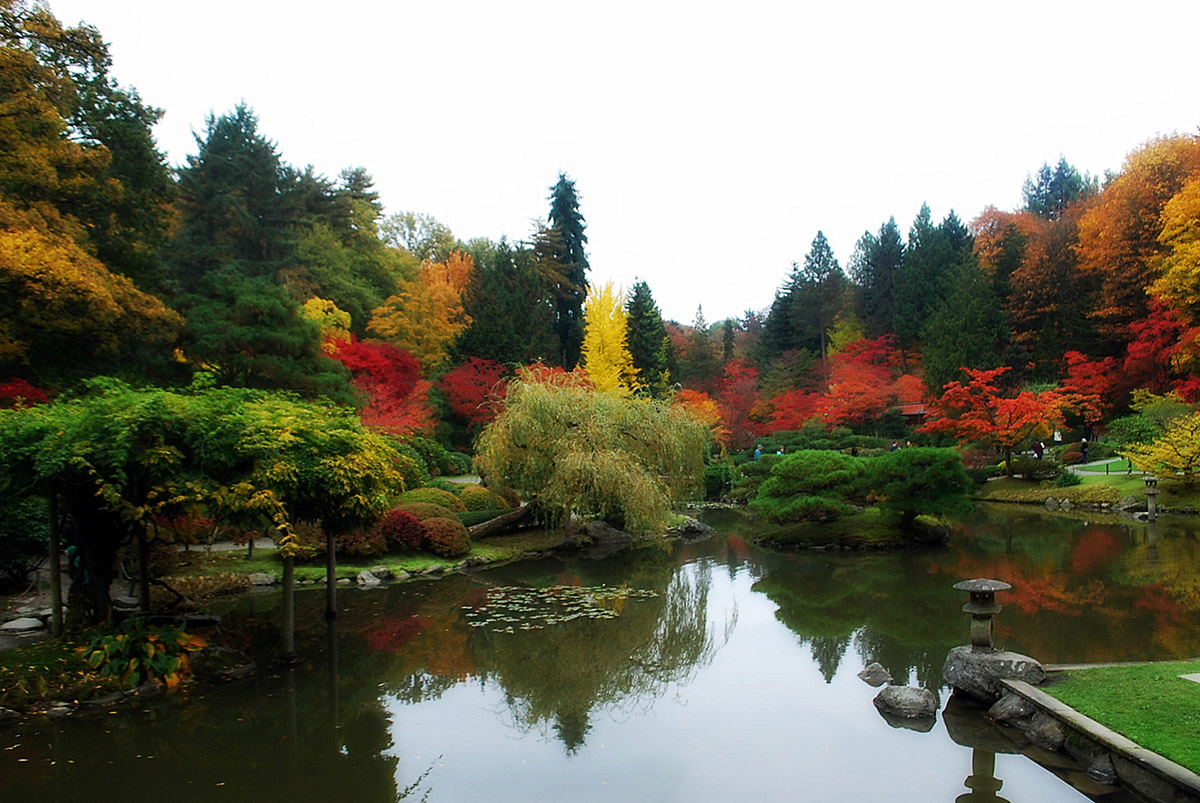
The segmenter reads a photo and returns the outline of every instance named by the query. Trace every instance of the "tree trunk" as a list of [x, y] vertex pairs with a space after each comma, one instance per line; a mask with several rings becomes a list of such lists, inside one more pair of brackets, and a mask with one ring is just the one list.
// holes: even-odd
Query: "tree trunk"
[[283, 560], [283, 651], [281, 659], [284, 663], [292, 663], [296, 660], [295, 643], [295, 611], [294, 588], [294, 557], [289, 554]]
[[535, 511], [539, 504], [537, 500], [533, 500], [512, 511], [469, 528], [469, 535], [472, 540], [497, 534], [519, 523], [527, 518]]
[[50, 595], [51, 605], [51, 635], [56, 638], [61, 637], [63, 633], [63, 605], [61, 581], [60, 531], [57, 491], [51, 487], [48, 500], [50, 522], [49, 567]]
[[326, 537], [326, 601], [327, 605], [325, 613], [328, 620], [338, 617], [336, 593], [336, 544], [334, 536], [327, 532]]
[[1005, 464], [1006, 476], [1010, 478], [1013, 476], [1011, 464], [1012, 447], [1005, 447]]
[[142, 613], [148, 614], [150, 610], [149, 548], [144, 525], [136, 525], [136, 533], [138, 556], [139, 586], [139, 603]]

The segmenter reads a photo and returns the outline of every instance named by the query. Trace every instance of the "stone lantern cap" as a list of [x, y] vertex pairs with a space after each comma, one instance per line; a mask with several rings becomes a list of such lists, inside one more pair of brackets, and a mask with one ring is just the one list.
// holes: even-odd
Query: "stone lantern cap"
[[989, 579], [977, 578], [976, 579], [966, 580], [955, 584], [952, 588], [962, 591], [967, 591], [973, 594], [982, 593], [994, 593], [998, 591], [1006, 591], [1012, 588], [1011, 584], [1002, 581]]

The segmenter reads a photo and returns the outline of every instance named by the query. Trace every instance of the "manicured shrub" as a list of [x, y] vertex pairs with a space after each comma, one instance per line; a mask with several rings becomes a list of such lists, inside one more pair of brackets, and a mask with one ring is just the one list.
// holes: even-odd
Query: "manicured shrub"
[[1063, 465], [1074, 465], [1082, 462], [1082, 453], [1079, 451], [1067, 451], [1063, 453], [1061, 460]]
[[434, 554], [440, 557], [449, 558], [460, 557], [470, 552], [470, 543], [467, 529], [459, 520], [446, 518], [433, 518], [424, 522], [427, 539], [427, 548]]
[[706, 465], [704, 471], [705, 499], [712, 501], [719, 500], [731, 489], [733, 479], [741, 475], [730, 463], [720, 462]]
[[454, 517], [455, 513], [442, 506], [428, 503], [410, 503], [408, 504], [399, 505], [396, 509], [401, 510], [408, 513], [422, 523], [434, 518]]
[[463, 512], [466, 508], [462, 501], [453, 493], [433, 487], [426, 487], [411, 490], [401, 494], [398, 501], [401, 506], [416, 503], [421, 503], [438, 505], [452, 512]]
[[439, 467], [444, 475], [451, 476], [461, 476], [473, 473], [473, 463], [471, 457], [466, 454], [458, 452], [447, 452], [441, 462]]
[[1083, 480], [1079, 474], [1071, 471], [1064, 471], [1055, 480], [1055, 486], [1060, 488], [1076, 486], [1082, 484]]
[[854, 512], [854, 501], [866, 493], [862, 481], [866, 467], [864, 460], [840, 452], [827, 450], [803, 450], [783, 457], [771, 470], [771, 476], [762, 482], [757, 494], [750, 503], [751, 509], [765, 518], [778, 523], [800, 521], [830, 521]]
[[365, 559], [371, 559], [379, 557], [387, 553], [387, 544], [382, 534], [375, 527], [368, 529], [355, 529], [335, 537], [335, 542], [338, 554], [352, 558]]
[[409, 511], [397, 508], [390, 511], [376, 524], [375, 528], [386, 545], [389, 551], [413, 551], [425, 549], [427, 539], [425, 529], [420, 520]]
[[503, 498], [487, 488], [477, 485], [463, 487], [460, 497], [467, 511], [497, 510], [509, 507]]
[[1063, 469], [1059, 462], [1048, 455], [1041, 460], [1028, 456], [1013, 457], [1012, 464], [1013, 475], [1032, 481], [1053, 480], [1061, 474]]

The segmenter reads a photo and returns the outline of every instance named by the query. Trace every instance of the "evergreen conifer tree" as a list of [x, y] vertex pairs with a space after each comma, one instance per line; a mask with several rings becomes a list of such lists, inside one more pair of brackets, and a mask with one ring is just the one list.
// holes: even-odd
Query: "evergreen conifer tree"
[[556, 313], [556, 330], [559, 340], [561, 366], [571, 371], [578, 362], [584, 334], [582, 307], [587, 294], [589, 266], [585, 250], [587, 241], [585, 220], [579, 210], [579, 200], [574, 181], [561, 172], [557, 182], [551, 189], [551, 207], [548, 218], [551, 231], [556, 235], [557, 247], [554, 254], [562, 270], [562, 279], [557, 289]]

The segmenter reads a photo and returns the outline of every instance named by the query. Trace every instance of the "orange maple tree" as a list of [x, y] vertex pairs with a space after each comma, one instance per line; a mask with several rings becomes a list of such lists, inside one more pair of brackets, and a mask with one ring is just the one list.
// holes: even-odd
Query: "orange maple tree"
[[1022, 391], [1012, 395], [1004, 395], [998, 381], [1010, 368], [1003, 367], [989, 370], [964, 369], [970, 380], [966, 383], [959, 381], [946, 383], [942, 397], [931, 402], [932, 418], [920, 431], [949, 434], [958, 438], [961, 443], [979, 442], [1000, 449], [1004, 455], [1007, 473], [1011, 475], [1011, 452], [1030, 438], [1046, 435], [1062, 422], [1064, 399], [1057, 391], [1032, 392]]

